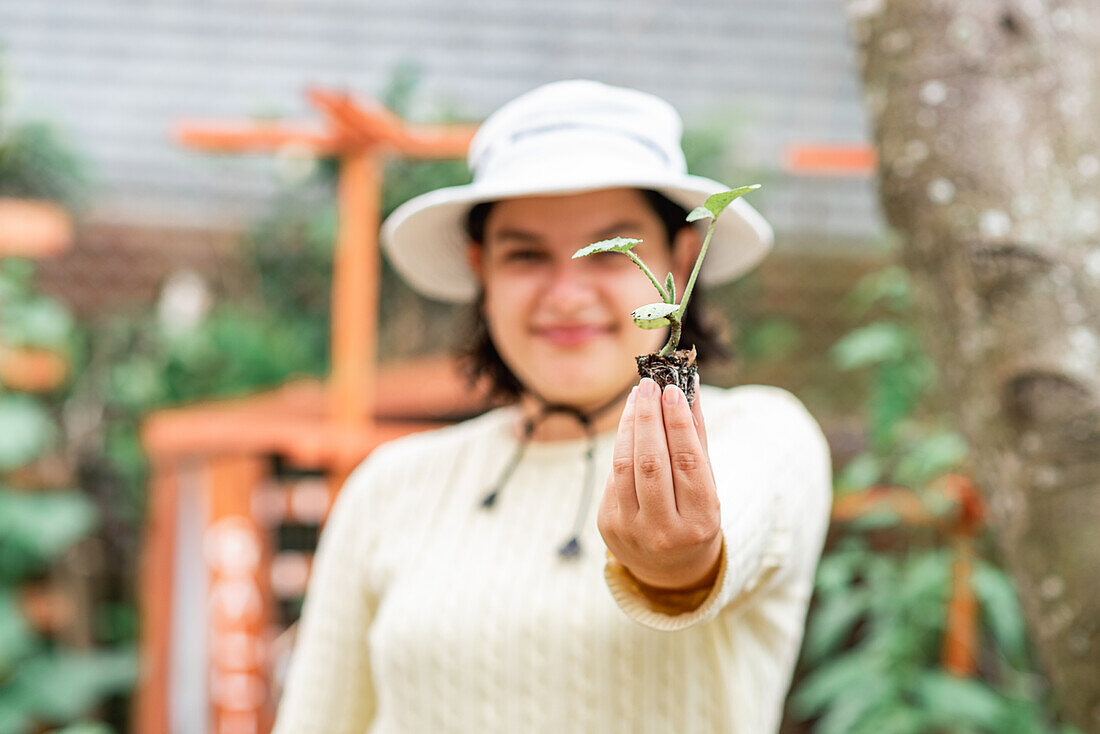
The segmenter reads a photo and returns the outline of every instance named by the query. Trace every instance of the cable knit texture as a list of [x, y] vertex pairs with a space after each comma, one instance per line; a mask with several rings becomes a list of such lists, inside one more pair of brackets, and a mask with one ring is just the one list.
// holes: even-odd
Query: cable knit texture
[[752, 385], [727, 389], [703, 387], [702, 402], [722, 511], [724, 544], [717, 582], [685, 611], [644, 594], [606, 550], [595, 523], [595, 507], [611, 464], [614, 432], [598, 435], [596, 459], [600, 484], [586, 521], [580, 558], [563, 561], [555, 551], [568, 536], [583, 487], [585, 441], [534, 442], [490, 511], [479, 505], [514, 449], [515, 409], [506, 407], [451, 427], [410, 436], [379, 448], [354, 472], [340, 494], [320, 540], [274, 734], [347, 734], [545, 732], [763, 734], [776, 731], [801, 639], [814, 573], [829, 519], [831, 471], [827, 444], [816, 422], [794, 396], [780, 388]]

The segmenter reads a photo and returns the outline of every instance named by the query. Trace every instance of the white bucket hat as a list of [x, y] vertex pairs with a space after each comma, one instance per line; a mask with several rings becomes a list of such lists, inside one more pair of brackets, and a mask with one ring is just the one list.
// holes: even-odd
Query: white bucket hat
[[[467, 159], [474, 181], [467, 185], [442, 188], [414, 198], [397, 208], [382, 225], [381, 244], [394, 267], [413, 287], [428, 297], [455, 302], [473, 301], [479, 286], [466, 261], [467, 236], [463, 225], [469, 209], [477, 203], [533, 195], [562, 194], [621, 187], [657, 190], [690, 212], [711, 194], [731, 188], [710, 179], [688, 174], [681, 146], [682, 122], [674, 107], [653, 95], [585, 80], [548, 83], [505, 104], [482, 124], [471, 143]], [[768, 253], [774, 239], [771, 228], [761, 215], [742, 199], [738, 199], [720, 216], [700, 276], [702, 284], [726, 283], [752, 269]]]

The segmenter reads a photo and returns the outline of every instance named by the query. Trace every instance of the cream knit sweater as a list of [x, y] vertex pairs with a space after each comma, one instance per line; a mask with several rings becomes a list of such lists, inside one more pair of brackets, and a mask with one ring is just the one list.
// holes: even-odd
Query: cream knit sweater
[[454, 426], [407, 437], [379, 448], [353, 473], [339, 496], [319, 544], [274, 734], [613, 732], [770, 734], [776, 730], [798, 649], [829, 514], [831, 473], [828, 447], [816, 422], [794, 396], [778, 388], [752, 385], [728, 389], [702, 388], [710, 452], [721, 502], [725, 548], [717, 584], [696, 609], [678, 614], [656, 611], [662, 606], [642, 594], [607, 553], [594, 519], [610, 464], [614, 432], [599, 435], [596, 454], [598, 485], [582, 538], [582, 556], [564, 561], [555, 551], [568, 537], [583, 487], [585, 440], [533, 443], [491, 510], [479, 505], [514, 450], [515, 409], [503, 408]]

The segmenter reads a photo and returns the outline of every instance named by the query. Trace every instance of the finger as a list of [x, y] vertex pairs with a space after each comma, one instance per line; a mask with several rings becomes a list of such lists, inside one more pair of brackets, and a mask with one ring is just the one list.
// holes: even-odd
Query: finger
[[685, 396], [678, 386], [669, 385], [662, 395], [664, 423], [674, 487], [674, 493], [678, 515], [687, 518], [705, 514], [714, 510], [716, 496], [710, 465]]
[[634, 421], [637, 386], [635, 386], [629, 395], [621, 417], [615, 442], [611, 472], [605, 492], [611, 492], [615, 494], [620, 513], [631, 516], [638, 512], [639, 506], [634, 483]]
[[702, 447], [709, 460], [709, 448], [705, 423], [701, 407], [701, 382], [697, 373], [695, 376], [695, 398], [691, 408], [694, 424]]
[[654, 519], [668, 518], [675, 515], [675, 500], [661, 405], [660, 389], [652, 379], [644, 378], [637, 389], [634, 423], [634, 483], [640, 512]]

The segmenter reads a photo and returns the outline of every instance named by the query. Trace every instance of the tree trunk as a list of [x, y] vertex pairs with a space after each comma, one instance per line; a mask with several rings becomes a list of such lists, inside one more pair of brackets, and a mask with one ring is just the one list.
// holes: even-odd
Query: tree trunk
[[1092, 0], [849, 0], [880, 160], [881, 196], [888, 222], [903, 236], [903, 260], [913, 275], [931, 349], [961, 429], [971, 444], [975, 475], [987, 499], [989, 519], [1018, 586], [1032, 636], [1065, 717], [1087, 732], [1100, 732], [1100, 384], [1100, 4]]

